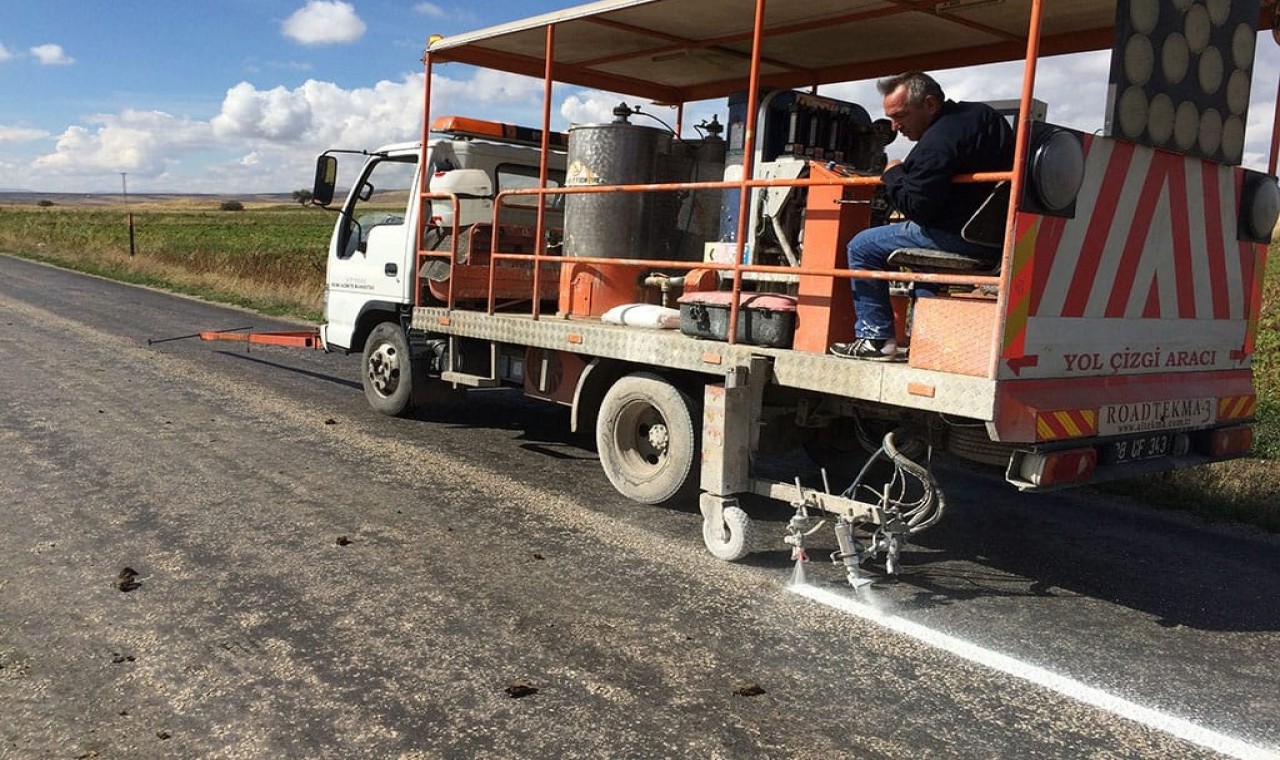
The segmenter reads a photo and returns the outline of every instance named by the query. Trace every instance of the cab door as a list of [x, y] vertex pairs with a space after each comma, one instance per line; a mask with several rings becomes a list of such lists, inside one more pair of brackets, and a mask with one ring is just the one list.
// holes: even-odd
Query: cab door
[[328, 256], [324, 338], [326, 346], [354, 349], [353, 336], [361, 314], [371, 310], [393, 310], [411, 302], [415, 248], [411, 243], [414, 224], [411, 199], [416, 198], [417, 155], [374, 156], [365, 166], [347, 201], [336, 225]]

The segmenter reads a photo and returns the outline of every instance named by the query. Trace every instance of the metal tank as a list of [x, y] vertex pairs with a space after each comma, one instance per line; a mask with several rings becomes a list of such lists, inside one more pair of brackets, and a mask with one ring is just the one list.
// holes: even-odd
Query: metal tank
[[[571, 257], [653, 259], [674, 259], [675, 228], [674, 193], [625, 192], [621, 193], [567, 194], [564, 206], [564, 253]], [[576, 125], [569, 129], [568, 163], [566, 186], [646, 184], [660, 181], [660, 157], [669, 151], [672, 135], [664, 130], [630, 124], [627, 119], [631, 112], [624, 104], [614, 109], [615, 121], [607, 124]]]

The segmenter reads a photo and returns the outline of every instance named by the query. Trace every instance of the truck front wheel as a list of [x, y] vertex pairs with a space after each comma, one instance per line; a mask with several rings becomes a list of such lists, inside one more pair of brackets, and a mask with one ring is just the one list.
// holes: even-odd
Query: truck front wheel
[[383, 322], [375, 327], [367, 338], [363, 354], [362, 373], [362, 385], [369, 404], [377, 412], [390, 416], [402, 416], [413, 410], [413, 375], [414, 369], [407, 337], [399, 325], [389, 322]]
[[646, 504], [664, 504], [691, 492], [696, 471], [697, 449], [693, 404], [689, 396], [665, 380], [651, 373], [635, 373], [621, 378], [605, 393], [597, 420], [596, 438], [598, 451], [604, 472], [618, 491], [629, 499]]

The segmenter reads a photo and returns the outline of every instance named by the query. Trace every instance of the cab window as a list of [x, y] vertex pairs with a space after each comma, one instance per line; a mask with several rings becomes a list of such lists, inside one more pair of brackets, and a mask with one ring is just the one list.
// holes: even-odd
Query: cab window
[[[539, 187], [539, 167], [515, 164], [500, 164], [496, 169], [497, 191], [501, 192], [510, 190], [535, 188]], [[557, 170], [548, 170], [547, 188], [557, 188], [562, 186], [565, 178], [565, 172]], [[507, 200], [509, 205], [532, 207], [537, 205], [534, 196], [514, 197]], [[557, 209], [563, 206], [563, 195], [547, 195], [545, 204], [548, 209]]]
[[356, 188], [352, 190], [353, 199], [347, 210], [339, 252], [339, 258], [348, 258], [359, 252], [364, 252], [370, 230], [377, 226], [404, 224], [411, 190], [417, 171], [417, 161], [415, 155], [382, 159], [371, 165]]

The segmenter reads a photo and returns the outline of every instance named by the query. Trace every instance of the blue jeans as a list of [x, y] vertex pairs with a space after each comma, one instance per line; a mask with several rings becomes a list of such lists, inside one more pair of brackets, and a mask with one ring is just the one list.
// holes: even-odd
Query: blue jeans
[[[887, 257], [893, 250], [910, 247], [943, 250], [967, 255], [996, 258], [999, 250], [966, 241], [957, 233], [923, 227], [917, 223], [909, 221], [868, 228], [855, 235], [847, 245], [847, 258], [849, 270], [888, 271]], [[852, 279], [852, 285], [855, 314], [855, 336], [859, 338], [884, 339], [895, 337], [894, 318], [889, 296], [888, 280]], [[937, 285], [916, 284], [913, 295], [920, 297], [937, 295]]]

